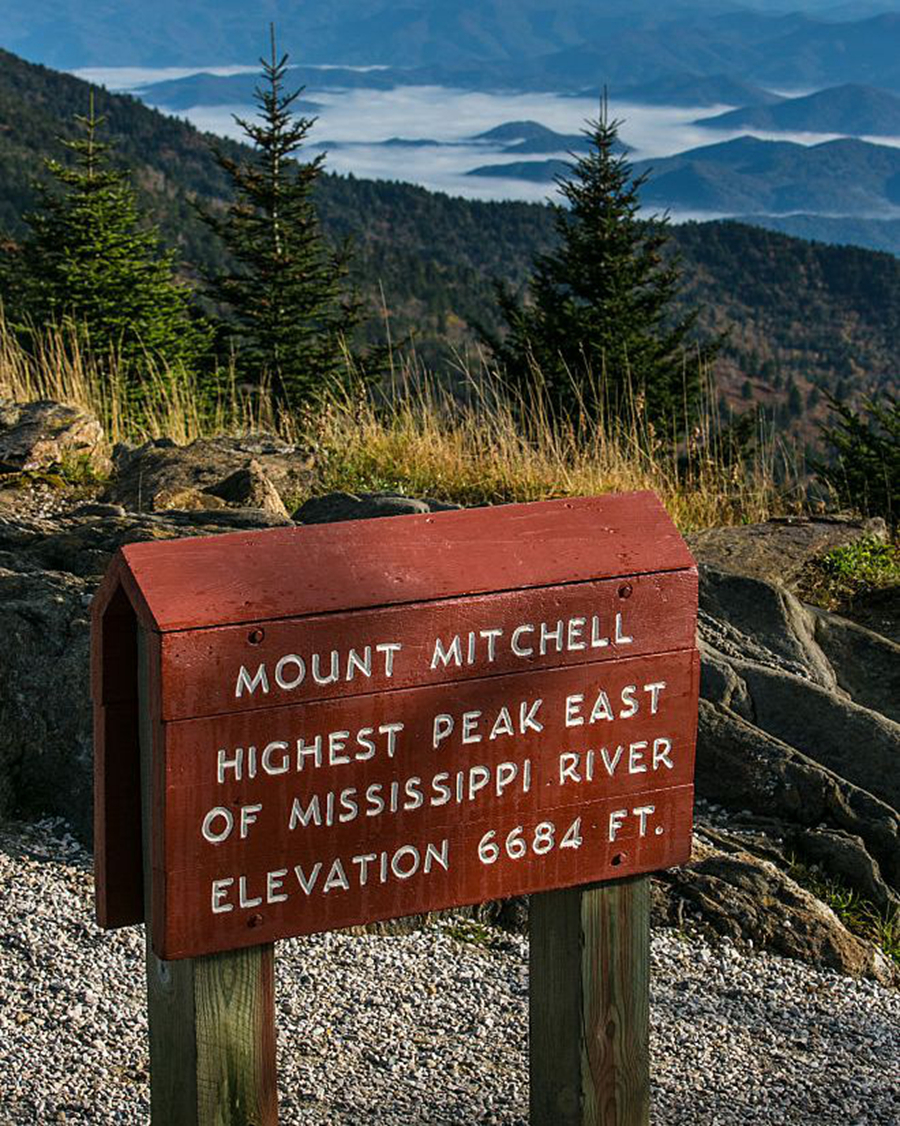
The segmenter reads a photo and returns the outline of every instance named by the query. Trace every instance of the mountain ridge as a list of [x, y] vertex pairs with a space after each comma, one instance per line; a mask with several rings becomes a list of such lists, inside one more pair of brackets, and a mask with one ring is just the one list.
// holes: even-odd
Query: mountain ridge
[[837, 133], [859, 137], [872, 135], [889, 137], [900, 136], [900, 97], [872, 87], [854, 83], [848, 83], [800, 97], [784, 99], [769, 105], [750, 105], [711, 117], [698, 119], [693, 123], [710, 129], [753, 128], [791, 132]]
[[6, 46], [56, 66], [141, 65], [145, 66], [250, 64], [266, 47], [266, 25], [275, 21], [282, 47], [307, 64], [372, 65], [423, 69], [435, 83], [485, 89], [573, 90], [652, 83], [663, 73], [683, 72], [686, 58], [697, 75], [724, 74], [739, 82], [793, 87], [855, 82], [900, 90], [900, 54], [896, 49], [900, 12], [887, 12], [854, 20], [830, 21], [820, 13], [763, 11], [739, 7], [725, 0], [690, 0], [659, 7], [650, 0], [632, 3], [624, 14], [615, 0], [556, 0], [461, 0], [450, 9], [442, 0], [407, 0], [399, 7], [388, 0], [334, 0], [326, 12], [270, 0], [253, 7], [209, 0], [194, 0], [189, 17], [179, 0], [159, 0], [153, 5], [117, 6], [114, 14], [70, 0], [34, 0], [5, 23]]

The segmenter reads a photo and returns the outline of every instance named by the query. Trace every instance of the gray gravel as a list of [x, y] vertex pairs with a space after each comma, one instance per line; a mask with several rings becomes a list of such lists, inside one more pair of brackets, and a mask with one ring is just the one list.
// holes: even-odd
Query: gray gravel
[[[527, 1120], [527, 943], [462, 921], [402, 936], [332, 934], [281, 943], [277, 948], [279, 1060], [282, 1124], [524, 1124]], [[775, 957], [746, 955], [725, 944], [715, 949], [671, 931], [654, 933], [652, 998], [653, 1123], [683, 1126], [736, 1126], [810, 1124], [821, 1126], [897, 1126], [900, 1122], [900, 995], [869, 982], [852, 980]], [[143, 990], [143, 937], [140, 927], [106, 934], [92, 922], [90, 861], [59, 822], [0, 828], [0, 1125], [41, 1123], [139, 1124], [149, 1121]]]

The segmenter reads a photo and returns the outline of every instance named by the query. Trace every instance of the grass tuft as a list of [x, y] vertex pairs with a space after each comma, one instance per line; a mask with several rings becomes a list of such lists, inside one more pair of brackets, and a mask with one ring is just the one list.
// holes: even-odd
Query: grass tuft
[[830, 907], [850, 932], [876, 945], [900, 967], [900, 912], [881, 912], [868, 900], [837, 877], [825, 873], [817, 866], [807, 865], [794, 858], [787, 873], [792, 879]]
[[808, 565], [802, 577], [802, 592], [805, 600], [831, 611], [842, 611], [853, 605], [854, 600], [871, 592], [900, 584], [900, 547], [895, 543], [886, 543], [874, 537], [866, 537], [853, 543], [834, 549]]

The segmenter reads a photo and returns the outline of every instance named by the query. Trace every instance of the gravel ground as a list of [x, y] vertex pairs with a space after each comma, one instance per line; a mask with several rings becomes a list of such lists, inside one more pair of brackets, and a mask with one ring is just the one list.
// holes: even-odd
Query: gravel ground
[[[278, 944], [279, 1119], [285, 1124], [524, 1124], [527, 1120], [527, 942], [462, 921], [403, 936], [325, 935]], [[654, 1126], [776, 1126], [899, 1126], [900, 1117], [900, 994], [766, 955], [746, 956], [727, 944], [714, 949], [670, 930], [654, 933], [651, 1021]], [[90, 861], [58, 822], [0, 828], [0, 1126], [40, 1123], [141, 1124], [149, 1121], [143, 992], [143, 936], [140, 927], [106, 934], [92, 923]]]

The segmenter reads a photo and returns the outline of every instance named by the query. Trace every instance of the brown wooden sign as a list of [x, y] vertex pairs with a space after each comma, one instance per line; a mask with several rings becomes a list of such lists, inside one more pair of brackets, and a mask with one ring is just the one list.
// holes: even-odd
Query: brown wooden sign
[[699, 669], [695, 640], [697, 569], [679, 536], [653, 494], [632, 494], [129, 546], [118, 555], [94, 604], [94, 692], [97, 722], [96, 831], [98, 913], [109, 926], [143, 920], [137, 730], [136, 634], [146, 631], [152, 756], [152, 941], [160, 958], [181, 958], [265, 943], [274, 939], [529, 892], [579, 885], [669, 867], [689, 858]]

